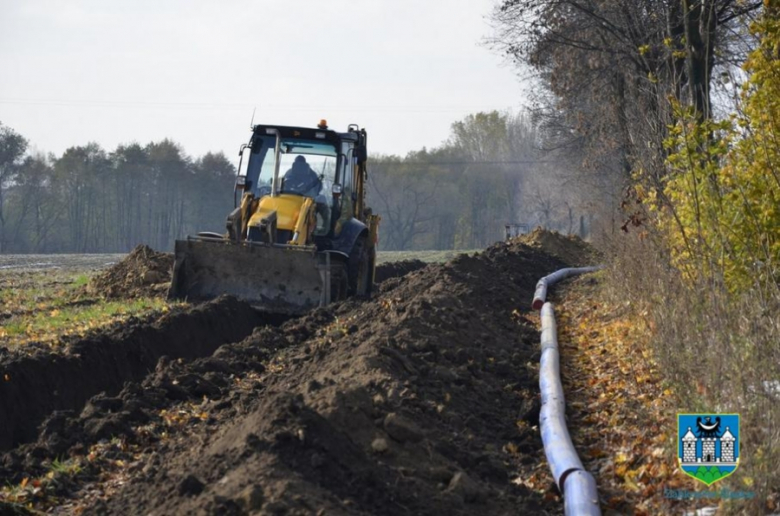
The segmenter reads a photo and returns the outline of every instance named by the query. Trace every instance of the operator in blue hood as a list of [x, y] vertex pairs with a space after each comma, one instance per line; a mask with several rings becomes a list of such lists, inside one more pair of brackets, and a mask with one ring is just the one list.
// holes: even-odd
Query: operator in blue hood
[[293, 166], [284, 174], [281, 191], [283, 193], [296, 193], [308, 197], [315, 198], [320, 191], [322, 186], [321, 181], [317, 174], [311, 169], [303, 155], [299, 155], [295, 158]]

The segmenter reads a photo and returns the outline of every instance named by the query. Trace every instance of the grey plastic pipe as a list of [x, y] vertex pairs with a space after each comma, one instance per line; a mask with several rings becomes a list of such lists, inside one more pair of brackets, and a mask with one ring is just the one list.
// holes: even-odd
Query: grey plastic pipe
[[572, 275], [595, 271], [603, 267], [589, 267], [574, 269], [563, 269], [540, 280], [534, 298], [534, 308], [541, 299], [541, 323], [542, 327], [540, 369], [539, 373], [541, 398], [540, 429], [546, 457], [554, 479], [564, 498], [565, 515], [601, 516], [595, 479], [584, 468], [576, 452], [567, 429], [565, 419], [565, 399], [560, 376], [560, 365], [556, 323], [552, 304], [544, 302], [548, 287], [559, 281]]
[[561, 269], [551, 274], [540, 279], [537, 283], [532, 306], [534, 310], [540, 310], [545, 302], [548, 287], [553, 285], [558, 282], [571, 276], [581, 274], [593, 272], [603, 269], [603, 266], [591, 266], [593, 267], [570, 268]]

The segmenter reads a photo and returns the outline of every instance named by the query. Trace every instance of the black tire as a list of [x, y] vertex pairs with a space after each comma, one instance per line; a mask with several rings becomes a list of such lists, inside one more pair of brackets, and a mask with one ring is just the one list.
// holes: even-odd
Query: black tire
[[370, 295], [372, 278], [371, 274], [371, 259], [366, 238], [361, 236], [356, 242], [349, 257], [348, 264], [348, 277], [349, 293], [351, 296], [366, 297]]
[[331, 302], [341, 301], [348, 296], [349, 288], [348, 281], [347, 264], [343, 263], [333, 263], [331, 266]]

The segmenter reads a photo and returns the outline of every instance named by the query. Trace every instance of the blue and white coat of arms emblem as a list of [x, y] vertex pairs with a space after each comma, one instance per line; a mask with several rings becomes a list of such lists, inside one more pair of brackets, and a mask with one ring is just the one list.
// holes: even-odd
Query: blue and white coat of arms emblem
[[708, 486], [730, 475], [737, 469], [739, 461], [739, 414], [678, 414], [678, 461], [682, 470], [687, 474], [703, 482]]

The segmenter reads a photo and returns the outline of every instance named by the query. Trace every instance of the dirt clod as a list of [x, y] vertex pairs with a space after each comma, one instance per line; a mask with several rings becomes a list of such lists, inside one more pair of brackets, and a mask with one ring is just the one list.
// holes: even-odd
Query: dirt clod
[[255, 485], [251, 485], [243, 490], [238, 497], [239, 502], [243, 509], [248, 512], [257, 511], [261, 509], [265, 500], [265, 496], [262, 487]]
[[185, 477], [179, 484], [178, 489], [179, 494], [186, 496], [192, 496], [200, 494], [203, 490], [205, 486], [204, 483], [195, 476], [191, 474]]
[[456, 473], [452, 477], [447, 488], [447, 491], [461, 497], [466, 503], [472, 503], [481, 501], [486, 495], [485, 490], [477, 483], [473, 480], [464, 472], [461, 471]]
[[423, 437], [423, 433], [413, 422], [402, 416], [395, 413], [389, 413], [385, 418], [383, 424], [385, 430], [391, 437], [397, 441], [402, 442], [410, 441], [411, 442], [419, 442]]
[[128, 298], [157, 296], [165, 294], [170, 283], [174, 258], [172, 254], [158, 252], [145, 245], [139, 245], [122, 260], [92, 279], [86, 287], [89, 293], [107, 298]]
[[371, 445], [372, 449], [375, 453], [379, 454], [386, 453], [389, 448], [389, 444], [388, 446], [387, 440], [382, 437], [378, 437], [373, 440]]

